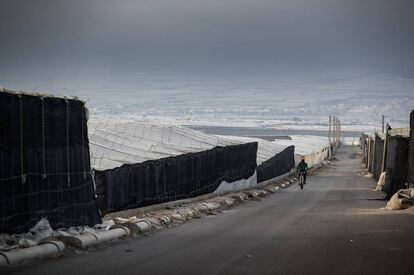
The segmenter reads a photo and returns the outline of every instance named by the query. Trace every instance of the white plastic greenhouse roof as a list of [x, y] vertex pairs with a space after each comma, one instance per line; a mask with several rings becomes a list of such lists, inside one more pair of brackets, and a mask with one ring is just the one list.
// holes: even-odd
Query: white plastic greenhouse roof
[[283, 146], [295, 145], [295, 154], [302, 155], [306, 155], [314, 153], [319, 152], [323, 149], [329, 146], [329, 142], [327, 137], [315, 136], [292, 135], [290, 140], [276, 140], [272, 142], [280, 145]]
[[253, 138], [227, 137], [205, 134], [201, 132], [180, 126], [164, 125], [142, 122], [128, 121], [92, 120], [88, 122], [88, 130], [91, 160], [92, 167], [97, 170], [103, 170], [115, 168], [125, 164], [140, 163], [147, 160], [151, 160], [208, 150], [218, 146], [225, 146], [257, 141], [258, 143], [258, 155], [257, 160], [258, 164], [270, 158], [287, 147], [264, 140]]
[[227, 136], [226, 136], [217, 136], [224, 139], [229, 139], [243, 143], [254, 142], [258, 142], [257, 163], [258, 165], [274, 156], [278, 153], [282, 151], [289, 146], [284, 145], [275, 143], [273, 142], [258, 138], [250, 137]]

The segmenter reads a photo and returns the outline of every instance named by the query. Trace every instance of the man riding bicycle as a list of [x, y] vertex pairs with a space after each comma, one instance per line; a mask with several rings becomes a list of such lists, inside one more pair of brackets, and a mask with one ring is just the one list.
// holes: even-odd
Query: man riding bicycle
[[302, 158], [298, 165], [297, 169], [298, 177], [300, 177], [300, 174], [303, 173], [304, 180], [304, 184], [306, 184], [306, 178], [308, 169], [308, 165], [305, 161], [304, 158]]

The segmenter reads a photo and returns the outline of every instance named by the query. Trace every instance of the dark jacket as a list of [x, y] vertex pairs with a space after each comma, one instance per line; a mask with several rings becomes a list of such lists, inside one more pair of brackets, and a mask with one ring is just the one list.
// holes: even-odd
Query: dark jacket
[[308, 169], [308, 164], [306, 162], [302, 161], [298, 164], [297, 171], [300, 172], [306, 172]]

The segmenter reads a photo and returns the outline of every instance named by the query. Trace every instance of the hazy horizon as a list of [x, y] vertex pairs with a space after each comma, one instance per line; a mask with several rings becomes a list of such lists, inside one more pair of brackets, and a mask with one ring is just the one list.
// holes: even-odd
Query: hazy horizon
[[345, 117], [348, 122], [377, 121], [383, 113], [391, 121], [407, 124], [409, 111], [414, 108], [414, 18], [414, 2], [410, 0], [389, 1], [385, 0], [319, 0], [259, 1], [237, 0], [186, 1], [182, 0], [136, 1], [129, 0], [113, 1], [46, 1], [1, 0], [0, 5], [0, 61], [0, 86], [12, 89], [77, 96], [88, 101], [88, 106], [96, 115], [135, 114], [141, 116], [160, 116], [181, 118], [270, 120], [314, 119], [331, 114]]

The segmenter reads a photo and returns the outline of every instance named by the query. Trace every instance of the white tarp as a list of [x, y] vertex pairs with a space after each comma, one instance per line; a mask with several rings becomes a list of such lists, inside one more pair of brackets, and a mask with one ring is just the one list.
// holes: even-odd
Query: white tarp
[[229, 183], [225, 181], [222, 182], [219, 186], [213, 193], [216, 194], [221, 194], [243, 190], [255, 187], [257, 187], [257, 173], [255, 172], [250, 178], [246, 179], [244, 179]]
[[166, 125], [157, 125], [148, 123], [113, 121], [99, 122], [89, 121], [88, 126], [90, 144], [91, 164], [94, 169], [100, 170], [111, 169], [125, 164], [140, 163], [148, 160], [152, 160], [189, 153], [199, 152], [211, 149], [217, 146], [224, 146], [236, 144], [240, 144], [241, 142], [232, 141], [209, 135], [183, 127]]

